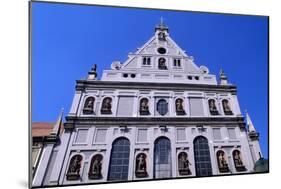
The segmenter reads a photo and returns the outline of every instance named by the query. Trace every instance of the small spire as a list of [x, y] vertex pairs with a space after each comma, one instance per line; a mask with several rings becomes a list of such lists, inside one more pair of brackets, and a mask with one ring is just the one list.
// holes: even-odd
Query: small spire
[[220, 76], [220, 84], [223, 85], [227, 85], [228, 84], [227, 77], [224, 72], [222, 68], [220, 70], [220, 74], [219, 72]]
[[62, 120], [63, 116], [64, 108], [62, 108], [57, 120], [56, 124], [55, 124], [53, 129], [51, 133], [51, 135], [55, 136], [59, 136], [61, 128]]
[[91, 71], [88, 72], [88, 79], [91, 80], [96, 80], [97, 76], [97, 64], [94, 64], [92, 68], [91, 67]]
[[246, 122], [248, 127], [248, 131], [251, 133], [252, 132], [256, 132], [256, 131], [253, 124], [251, 119], [247, 111], [248, 110], [245, 110], [246, 114]]
[[167, 28], [169, 27], [164, 24], [164, 20], [163, 17], [160, 17], [160, 22], [157, 26], [156, 24], [155, 31], [159, 30], [162, 31], [166, 30], [168, 32], [169, 29]]
[[164, 24], [162, 15], [160, 18], [160, 25], [163, 25]]

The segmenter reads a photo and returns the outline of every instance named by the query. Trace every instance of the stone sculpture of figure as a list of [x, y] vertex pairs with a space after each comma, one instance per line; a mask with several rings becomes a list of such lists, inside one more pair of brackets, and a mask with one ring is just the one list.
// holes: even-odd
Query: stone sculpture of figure
[[243, 166], [243, 163], [240, 156], [240, 152], [239, 151], [235, 151], [234, 155], [234, 159], [235, 165], [236, 167]]
[[219, 161], [219, 166], [220, 168], [227, 167], [227, 163], [224, 157], [224, 153], [222, 152], [220, 152], [218, 157]]
[[101, 170], [102, 166], [101, 159], [100, 157], [96, 157], [93, 163], [92, 168], [92, 174], [101, 174]]
[[79, 174], [81, 165], [81, 161], [79, 157], [80, 156], [75, 156], [70, 166], [70, 173], [75, 173]]
[[191, 165], [188, 159], [186, 154], [182, 153], [180, 156], [180, 158], [179, 158], [182, 165], [181, 169], [182, 168], [185, 169], [189, 169], [189, 165]]
[[143, 99], [141, 100], [140, 111], [148, 111], [149, 110], [148, 101], [147, 99]]
[[106, 111], [111, 111], [111, 99], [110, 98], [106, 98], [103, 103], [102, 109]]
[[90, 98], [87, 104], [86, 103], [86, 108], [89, 109], [93, 109], [93, 105], [94, 101], [93, 103], [93, 98]]
[[210, 101], [209, 99], [209, 107], [210, 111], [217, 111], [216, 104], [215, 106], [215, 102], [212, 98]]
[[223, 108], [225, 112], [231, 112], [231, 110], [229, 104], [227, 100], [223, 100], [222, 104], [223, 102]]
[[183, 106], [183, 101], [181, 99], [177, 99], [176, 102], [176, 111], [179, 112], [183, 112], [184, 111]]
[[146, 170], [146, 162], [145, 158], [143, 154], [140, 154], [138, 158], [137, 157], [138, 162], [137, 160], [137, 167], [136, 165], [137, 169], [136, 171], [139, 172], [145, 172]]
[[159, 63], [158, 66], [159, 69], [167, 69], [167, 66], [166, 68], [165, 62], [166, 62], [164, 58], [160, 58], [158, 62]]
[[166, 39], [165, 33], [164, 32], [160, 32], [158, 35], [158, 39], [162, 41], [165, 41]]

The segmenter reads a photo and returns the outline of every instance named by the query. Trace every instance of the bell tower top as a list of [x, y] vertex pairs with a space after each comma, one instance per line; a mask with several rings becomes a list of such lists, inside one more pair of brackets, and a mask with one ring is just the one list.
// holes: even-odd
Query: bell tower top
[[155, 32], [158, 32], [156, 31], [161, 32], [162, 32], [166, 31], [168, 34], [169, 30], [168, 26], [164, 24], [164, 20], [162, 16], [160, 19], [160, 23], [155, 26]]

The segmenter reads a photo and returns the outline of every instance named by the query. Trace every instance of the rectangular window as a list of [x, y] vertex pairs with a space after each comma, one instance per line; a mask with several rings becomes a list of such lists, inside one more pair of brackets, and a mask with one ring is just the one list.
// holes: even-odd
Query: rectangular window
[[100, 142], [105, 142], [106, 137], [107, 129], [97, 129], [96, 132], [95, 142], [102, 143]]
[[149, 56], [147, 59], [147, 65], [150, 65], [151, 60]]
[[178, 128], [177, 131], [177, 141], [186, 141], [186, 133], [184, 128]]
[[179, 59], [174, 59], [174, 67], [181, 67], [181, 60]]
[[143, 57], [142, 65], [150, 65], [151, 63], [151, 58], [149, 57]]
[[137, 138], [137, 142], [147, 142], [147, 129], [138, 129]]
[[88, 131], [87, 129], [79, 129], [77, 132], [75, 143], [85, 143], [87, 139]]
[[235, 128], [228, 128], [228, 131], [229, 139], [233, 140], [237, 139], [235, 131]]
[[214, 140], [221, 140], [222, 138], [220, 128], [214, 128], [213, 130], [213, 134]]
[[143, 60], [142, 64], [145, 65], [146, 65], [147, 61], [146, 57], [144, 57]]

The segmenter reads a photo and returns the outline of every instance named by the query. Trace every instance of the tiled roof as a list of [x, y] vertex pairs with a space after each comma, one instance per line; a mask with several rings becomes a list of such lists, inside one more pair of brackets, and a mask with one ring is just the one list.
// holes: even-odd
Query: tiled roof
[[[48, 122], [32, 122], [32, 137], [39, 137], [48, 136], [51, 132], [55, 124], [56, 123]], [[63, 123], [61, 126], [61, 133], [63, 130]]]

